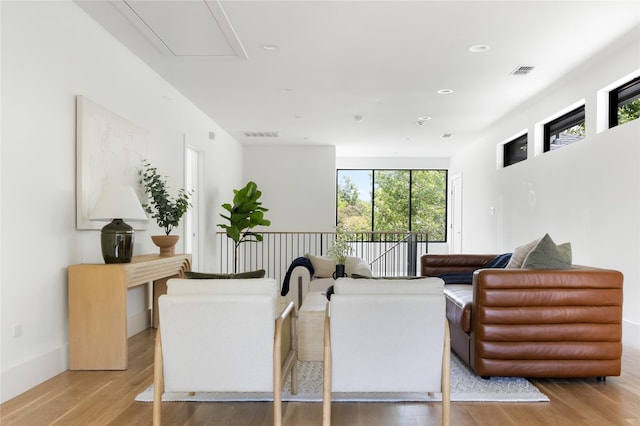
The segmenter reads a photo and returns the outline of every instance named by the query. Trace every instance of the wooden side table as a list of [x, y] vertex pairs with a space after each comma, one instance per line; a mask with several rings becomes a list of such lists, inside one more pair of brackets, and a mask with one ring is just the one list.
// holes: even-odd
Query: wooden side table
[[157, 316], [157, 297], [166, 291], [166, 281], [173, 277], [183, 277], [185, 272], [191, 269], [191, 254], [185, 254], [163, 257], [154, 254], [133, 257], [131, 263], [119, 264], [82, 264], [68, 266], [69, 343], [69, 361], [71, 370], [127, 370], [128, 362], [127, 312], [127, 289], [154, 282], [154, 304], [153, 308], [154, 320]]
[[323, 361], [323, 348], [324, 326], [326, 306], [328, 301], [324, 292], [310, 292], [305, 297], [298, 314], [298, 359], [301, 361]]

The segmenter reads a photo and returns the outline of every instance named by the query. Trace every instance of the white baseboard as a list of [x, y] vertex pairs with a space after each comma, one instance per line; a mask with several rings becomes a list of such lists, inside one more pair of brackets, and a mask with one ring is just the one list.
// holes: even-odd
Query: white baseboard
[[[68, 343], [57, 349], [41, 356], [32, 359], [1, 372], [0, 375], [0, 403], [3, 403], [55, 376], [69, 369], [69, 352]], [[149, 327], [151, 323], [151, 310], [148, 309], [131, 316], [127, 318], [127, 333], [128, 337], [135, 335]]]
[[623, 320], [622, 326], [623, 330], [623, 346], [632, 347], [636, 349], [640, 350], [640, 324], [632, 322], [627, 320]]
[[69, 353], [68, 344], [66, 344], [50, 352], [8, 369], [0, 373], [0, 402], [2, 403], [63, 372], [67, 370], [69, 365]]

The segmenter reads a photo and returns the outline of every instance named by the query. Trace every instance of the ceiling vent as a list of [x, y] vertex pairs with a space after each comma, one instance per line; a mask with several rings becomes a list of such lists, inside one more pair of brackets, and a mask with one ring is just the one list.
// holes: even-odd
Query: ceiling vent
[[535, 67], [536, 66], [519, 66], [511, 72], [510, 75], [526, 75], [530, 73]]
[[242, 133], [245, 137], [254, 138], [276, 138], [280, 137], [279, 132], [275, 131], [246, 131]]

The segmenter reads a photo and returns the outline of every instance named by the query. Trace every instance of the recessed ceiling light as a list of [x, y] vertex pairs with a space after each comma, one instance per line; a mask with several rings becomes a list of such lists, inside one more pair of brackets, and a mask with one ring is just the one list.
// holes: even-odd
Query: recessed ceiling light
[[263, 50], [270, 51], [275, 51], [279, 49], [280, 48], [276, 45], [272, 44], [265, 44], [261, 46]]
[[443, 95], [447, 95], [453, 93], [453, 90], [451, 89], [441, 89], [437, 91], [437, 93]]
[[452, 137], [452, 134], [450, 133], [445, 133], [441, 135], [441, 138], [448, 138]]
[[482, 53], [486, 52], [492, 48], [488, 45], [484, 44], [479, 44], [477, 45], [471, 46], [469, 49], [470, 52], [475, 53]]
[[431, 120], [431, 117], [429, 116], [422, 116], [417, 119], [420, 121], [426, 121]]

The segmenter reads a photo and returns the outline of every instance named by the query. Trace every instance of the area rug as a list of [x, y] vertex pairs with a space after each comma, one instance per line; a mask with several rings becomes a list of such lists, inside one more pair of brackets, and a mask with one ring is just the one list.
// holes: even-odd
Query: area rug
[[[524, 378], [510, 377], [493, 377], [489, 380], [485, 380], [475, 374], [452, 353], [451, 362], [451, 401], [504, 402], [548, 402], [549, 398], [538, 390], [535, 386]], [[282, 401], [299, 402], [322, 402], [322, 385], [323, 363], [319, 361], [298, 362], [298, 392], [295, 396], [290, 393], [289, 383], [285, 384]], [[332, 401], [337, 402], [420, 402], [441, 401], [441, 395], [436, 393], [432, 397], [422, 393], [332, 393]], [[163, 401], [221, 402], [244, 401], [248, 402], [273, 401], [270, 393], [217, 393], [201, 392], [194, 395], [186, 393], [164, 393]], [[153, 384], [135, 397], [137, 402], [153, 402]]]

